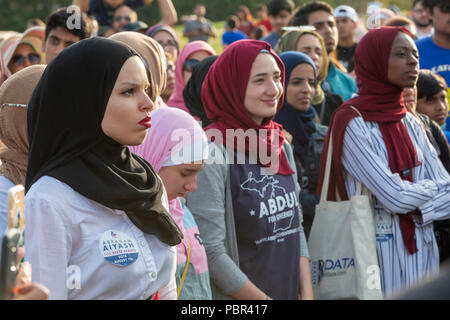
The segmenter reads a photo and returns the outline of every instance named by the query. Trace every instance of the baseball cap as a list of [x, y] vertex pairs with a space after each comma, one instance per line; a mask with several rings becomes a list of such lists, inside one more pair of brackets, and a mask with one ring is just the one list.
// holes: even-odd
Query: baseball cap
[[352, 7], [345, 5], [341, 5], [335, 8], [334, 14], [335, 18], [340, 17], [346, 17], [350, 18], [353, 22], [357, 22], [359, 17], [357, 13]]
[[134, 31], [138, 32], [140, 31], [144, 31], [148, 29], [148, 25], [144, 22], [140, 21], [136, 21], [128, 24], [122, 27], [121, 31]]

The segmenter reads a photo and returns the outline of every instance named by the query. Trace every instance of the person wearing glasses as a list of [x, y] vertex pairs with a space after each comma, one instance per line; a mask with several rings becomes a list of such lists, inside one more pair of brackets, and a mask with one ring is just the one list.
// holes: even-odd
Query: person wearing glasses
[[175, 107], [183, 110], [189, 113], [189, 112], [185, 105], [183, 95], [183, 90], [186, 84], [192, 75], [193, 68], [201, 61], [208, 57], [216, 54], [215, 50], [206, 42], [198, 40], [200, 41], [188, 42], [183, 48], [176, 62], [175, 69], [175, 89], [171, 97], [166, 104], [170, 107]]
[[164, 51], [168, 53], [173, 57], [174, 61], [176, 61], [178, 57], [180, 50], [180, 43], [176, 31], [171, 27], [167, 25], [162, 24], [158, 24], [149, 28], [146, 33], [148, 36], [154, 39], [163, 47]]
[[13, 74], [31, 65], [40, 64], [45, 64], [45, 54], [42, 50], [44, 40], [45, 30], [43, 27], [34, 27], [27, 30], [19, 36], [12, 36], [15, 37], [11, 42], [12, 43], [4, 52], [2, 57], [6, 66], [12, 74]]
[[[153, 0], [73, 0], [72, 3], [80, 7], [80, 9], [90, 15], [95, 16], [100, 27], [99, 34], [108, 36], [113, 33], [109, 30], [112, 25], [116, 10], [123, 5], [128, 7], [133, 10], [153, 2]], [[160, 23], [172, 26], [177, 23], [178, 18], [177, 15], [176, 10], [171, 0], [158, 0], [158, 3], [162, 17]]]

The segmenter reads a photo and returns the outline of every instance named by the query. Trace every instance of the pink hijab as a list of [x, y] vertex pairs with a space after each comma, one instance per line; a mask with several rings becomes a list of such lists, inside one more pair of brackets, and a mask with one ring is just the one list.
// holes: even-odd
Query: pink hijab
[[[130, 151], [138, 155], [148, 161], [157, 173], [162, 167], [190, 163], [196, 161], [206, 160], [208, 155], [208, 143], [207, 136], [198, 122], [189, 114], [181, 110], [174, 108], [160, 108], [151, 112], [152, 126], [148, 131], [147, 137], [144, 143], [138, 146], [129, 146]], [[187, 233], [182, 223], [183, 213], [182, 203], [177, 198], [169, 201], [169, 212], [183, 233]], [[183, 256], [187, 245], [185, 236], [181, 243], [177, 245], [177, 256]], [[196, 259], [192, 259], [195, 268], [201, 262], [196, 263]]]
[[199, 51], [203, 51], [207, 52], [211, 55], [216, 55], [215, 51], [207, 42], [201, 41], [194, 41], [185, 45], [178, 58], [176, 62], [175, 73], [175, 87], [174, 92], [168, 101], [167, 105], [170, 107], [175, 107], [183, 110], [189, 113], [189, 111], [184, 103], [183, 94], [183, 90], [186, 84], [184, 80], [183, 73], [183, 65], [186, 59], [192, 54]]

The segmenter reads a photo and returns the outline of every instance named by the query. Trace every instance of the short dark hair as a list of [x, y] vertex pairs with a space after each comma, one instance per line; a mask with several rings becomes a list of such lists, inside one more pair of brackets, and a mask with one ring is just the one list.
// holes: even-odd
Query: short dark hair
[[436, 6], [438, 6], [442, 12], [450, 12], [450, 2], [447, 0], [423, 0], [422, 3], [422, 5], [430, 10], [430, 12], [433, 12], [433, 8]]
[[430, 70], [422, 69], [419, 73], [417, 84], [417, 98], [420, 99], [423, 97], [426, 97], [426, 100], [430, 100], [437, 94], [441, 91], [446, 90], [447, 86], [445, 81], [439, 74], [434, 73]]
[[319, 11], [324, 11], [328, 13], [334, 17], [334, 12], [332, 7], [327, 3], [320, 1], [315, 1], [306, 4], [301, 7], [296, 11], [291, 19], [290, 24], [293, 26], [301, 26], [309, 24], [309, 14]]
[[239, 18], [237, 16], [233, 15], [227, 18], [227, 26], [231, 28], [232, 29], [236, 28], [239, 24]]
[[281, 11], [286, 11], [290, 13], [290, 14], [294, 11], [295, 5], [293, 1], [291, 0], [273, 0], [267, 5], [268, 11], [268, 15], [274, 17], [278, 15]]
[[67, 20], [75, 14], [79, 14], [77, 12], [69, 13], [66, 6], [64, 7], [52, 12], [46, 19], [45, 39], [46, 41], [51, 30], [61, 27], [74, 35], [79, 37], [81, 41], [82, 40], [91, 37], [91, 24], [88, 17], [85, 13], [80, 11], [81, 15], [80, 22], [80, 28], [69, 29], [67, 25]]

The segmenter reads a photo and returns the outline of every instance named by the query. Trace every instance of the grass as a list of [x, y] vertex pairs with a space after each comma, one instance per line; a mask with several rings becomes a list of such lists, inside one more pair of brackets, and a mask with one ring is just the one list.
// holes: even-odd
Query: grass
[[[219, 54], [223, 51], [222, 40], [221, 42], [222, 35], [224, 32], [224, 28], [225, 22], [224, 21], [220, 21], [216, 22], [212, 22], [216, 30], [216, 38], [209, 37], [209, 44], [213, 47], [217, 54]], [[185, 47], [183, 46], [188, 43], [188, 39], [184, 37], [183, 36], [183, 25], [175, 25], [174, 28], [180, 40], [180, 48], [181, 48]]]

